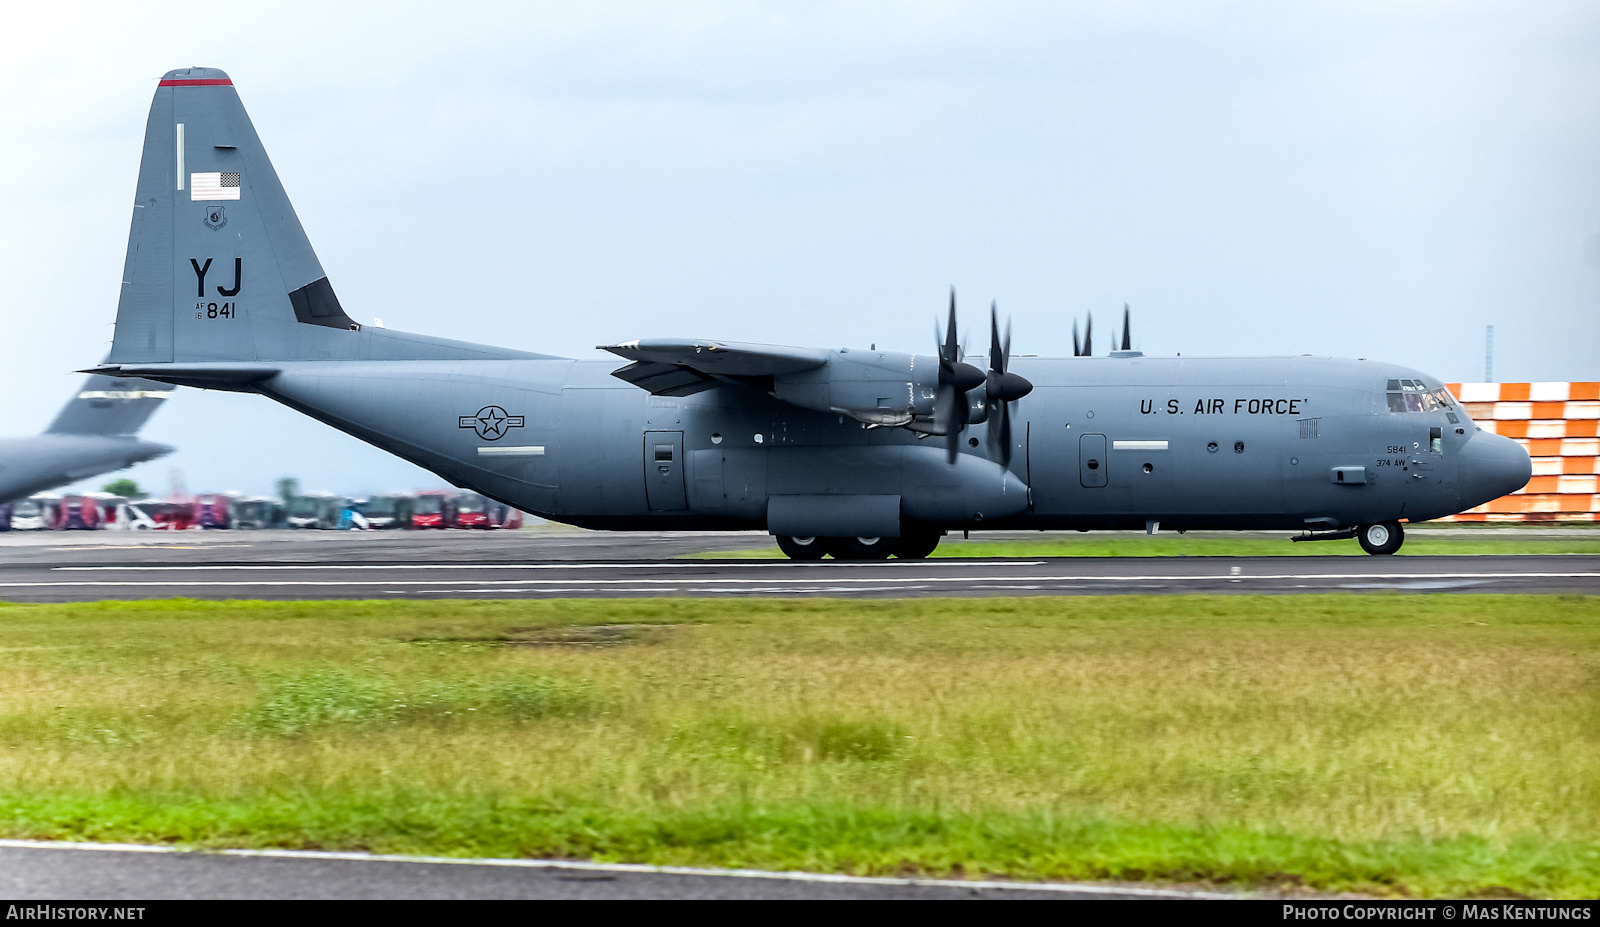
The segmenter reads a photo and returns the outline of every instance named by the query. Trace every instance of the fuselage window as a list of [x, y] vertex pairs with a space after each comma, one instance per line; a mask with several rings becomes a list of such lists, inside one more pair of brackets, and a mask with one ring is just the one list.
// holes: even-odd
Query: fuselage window
[[1396, 391], [1387, 393], [1388, 411], [1392, 413], [1404, 413], [1406, 409], [1404, 398], [1401, 393]]

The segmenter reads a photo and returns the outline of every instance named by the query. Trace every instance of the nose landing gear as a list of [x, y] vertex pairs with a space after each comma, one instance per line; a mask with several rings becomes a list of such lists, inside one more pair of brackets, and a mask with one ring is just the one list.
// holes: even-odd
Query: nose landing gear
[[1363, 550], [1370, 555], [1389, 555], [1398, 551], [1404, 541], [1404, 532], [1399, 522], [1385, 522], [1363, 526], [1358, 530], [1357, 539]]

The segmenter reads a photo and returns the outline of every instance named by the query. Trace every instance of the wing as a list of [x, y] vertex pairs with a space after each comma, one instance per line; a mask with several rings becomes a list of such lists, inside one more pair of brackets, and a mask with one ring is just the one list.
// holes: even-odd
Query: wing
[[612, 372], [613, 376], [638, 386], [655, 395], [686, 396], [717, 386], [722, 382], [741, 382], [771, 391], [774, 377], [818, 368], [828, 363], [830, 352], [821, 349], [702, 340], [674, 339], [645, 339], [597, 347], [633, 362]]

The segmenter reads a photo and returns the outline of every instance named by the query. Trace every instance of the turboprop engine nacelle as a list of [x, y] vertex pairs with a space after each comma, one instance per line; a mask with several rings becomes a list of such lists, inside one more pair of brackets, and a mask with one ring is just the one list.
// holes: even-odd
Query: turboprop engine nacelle
[[909, 424], [915, 417], [927, 417], [933, 412], [939, 381], [938, 357], [872, 350], [840, 349], [831, 351], [825, 364], [806, 370], [778, 375], [773, 378], [773, 394], [776, 398], [803, 408], [840, 414], [873, 425], [897, 426]]

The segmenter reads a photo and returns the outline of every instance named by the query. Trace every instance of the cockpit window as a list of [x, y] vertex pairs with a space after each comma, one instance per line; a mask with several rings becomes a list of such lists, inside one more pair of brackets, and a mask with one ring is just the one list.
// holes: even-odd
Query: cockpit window
[[1392, 413], [1413, 412], [1433, 412], [1444, 411], [1452, 423], [1458, 423], [1455, 413], [1457, 404], [1452, 396], [1443, 388], [1429, 388], [1421, 381], [1413, 379], [1391, 379], [1387, 381], [1386, 397], [1388, 411]]

